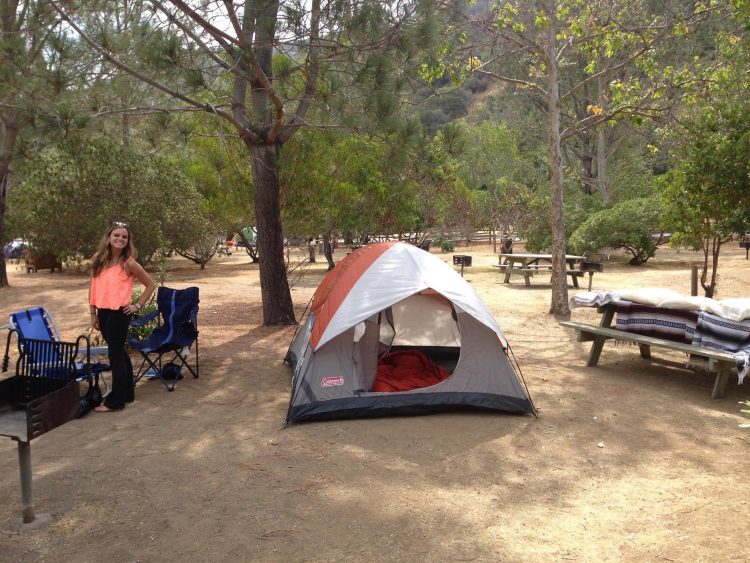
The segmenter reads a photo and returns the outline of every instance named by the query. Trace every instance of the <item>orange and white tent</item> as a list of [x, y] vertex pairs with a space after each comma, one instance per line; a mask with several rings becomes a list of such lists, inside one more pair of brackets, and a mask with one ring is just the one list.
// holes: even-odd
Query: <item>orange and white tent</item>
[[291, 400], [287, 419], [293, 421], [434, 412], [451, 408], [470, 407], [519, 413], [536, 413], [525, 385], [509, 359], [507, 341], [495, 319], [471, 286], [450, 266], [437, 257], [412, 245], [399, 242], [372, 243], [348, 255], [324, 278], [313, 297], [309, 315], [291, 343], [286, 359], [293, 367]]

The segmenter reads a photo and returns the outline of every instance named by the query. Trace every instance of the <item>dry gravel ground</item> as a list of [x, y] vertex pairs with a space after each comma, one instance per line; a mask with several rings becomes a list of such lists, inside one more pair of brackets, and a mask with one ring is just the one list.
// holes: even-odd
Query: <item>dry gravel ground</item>
[[[737, 401], [750, 399], [750, 385], [730, 384], [726, 399], [711, 400], [712, 377], [683, 370], [684, 356], [655, 349], [656, 362], [641, 361], [637, 348], [607, 344], [599, 368], [584, 368], [586, 349], [549, 314], [549, 280], [534, 278], [532, 287], [501, 284], [491, 247], [457, 248], [475, 259], [464, 275], [486, 301], [509, 338], [540, 417], [477, 412], [302, 424], [280, 429], [288, 405], [290, 370], [281, 362], [295, 327], [262, 328], [257, 266], [240, 254], [222, 258], [203, 271], [185, 261], [173, 260], [166, 283], [177, 288], [197, 284], [201, 291], [201, 378], [181, 381], [172, 394], [155, 382], [140, 382], [135, 403], [119, 414], [89, 414], [32, 441], [35, 510], [52, 515], [50, 525], [34, 531], [20, 527], [20, 492], [15, 442], [0, 438], [0, 560], [5, 561], [625, 561], [750, 561], [750, 431], [738, 428], [743, 419]], [[0, 290], [0, 319], [17, 309], [41, 304], [54, 312], [65, 336], [75, 336], [87, 327], [87, 276], [72, 272], [27, 274], [18, 266], [10, 266], [12, 287]], [[616, 253], [594, 280], [595, 290], [655, 285], [690, 293], [690, 264], [700, 259], [695, 253], [659, 249], [656, 259], [637, 269]], [[721, 259], [720, 297], [747, 296], [750, 265], [741, 249], [729, 246]], [[293, 296], [300, 315], [325, 271], [319, 263], [294, 285]], [[572, 319], [596, 321], [595, 311], [574, 309]]]

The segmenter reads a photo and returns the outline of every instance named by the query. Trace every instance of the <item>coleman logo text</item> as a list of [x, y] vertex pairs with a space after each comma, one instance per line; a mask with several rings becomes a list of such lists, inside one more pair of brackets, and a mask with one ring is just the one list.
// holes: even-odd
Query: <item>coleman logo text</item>
[[323, 378], [321, 382], [321, 386], [324, 387], [340, 386], [344, 384], [344, 378], [340, 376], [334, 377], [327, 377]]

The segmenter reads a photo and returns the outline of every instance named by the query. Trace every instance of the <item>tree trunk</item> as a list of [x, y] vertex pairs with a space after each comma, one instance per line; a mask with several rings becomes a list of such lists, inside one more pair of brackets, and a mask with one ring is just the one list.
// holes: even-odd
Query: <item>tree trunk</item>
[[0, 288], [10, 286], [7, 274], [7, 268], [4, 253], [4, 248], [3, 244], [5, 240], [5, 217], [8, 180], [7, 171], [6, 174], [0, 173]]
[[[703, 242], [704, 248], [704, 260], [703, 269], [701, 277], [701, 286], [703, 287], [705, 297], [714, 298], [716, 290], [718, 262], [722, 241], [720, 237], [715, 236], [710, 238], [706, 237]], [[710, 282], [708, 282], [709, 274], [709, 267], [710, 269]], [[710, 258], [710, 267], [709, 265], [709, 256]]]
[[[610, 200], [608, 182], [607, 159], [607, 144], [605, 126], [601, 124], [597, 130], [597, 137], [596, 141], [597, 149], [597, 180], [598, 190], [602, 199], [603, 203], [607, 204]], [[606, 101], [607, 94], [604, 76], [600, 75], [597, 80], [598, 105], [602, 112], [606, 110]]]
[[592, 187], [593, 177], [593, 157], [586, 147], [581, 157], [582, 179], [581, 186], [583, 193], [587, 195], [592, 195], [593, 191]]
[[606, 136], [604, 128], [601, 126], [597, 132], [597, 182], [600, 195], [604, 204], [608, 204], [610, 200], [610, 196], [609, 192], [608, 183], [607, 159], [606, 155], [607, 151]]
[[126, 112], [122, 116], [122, 142], [123, 146], [130, 146], [130, 141], [131, 137], [129, 116]]
[[315, 248], [315, 244], [314, 239], [310, 238], [308, 242], [308, 246], [309, 260], [310, 263], [315, 263], [316, 261]]
[[7, 197], [9, 182], [9, 170], [15, 143], [19, 130], [17, 123], [16, 115], [9, 111], [5, 111], [0, 122], [0, 288], [9, 286], [6, 262], [4, 256], [4, 248], [2, 247], [5, 240], [5, 215], [7, 208]]
[[328, 270], [331, 270], [336, 266], [333, 257], [333, 220], [332, 215], [329, 211], [327, 214], [327, 228], [324, 234], [324, 255], [328, 263]]
[[264, 325], [283, 325], [296, 324], [295, 316], [285, 267], [283, 238], [280, 211], [279, 184], [277, 170], [276, 146], [260, 146], [248, 144], [252, 159], [255, 216], [257, 223], [257, 250], [262, 259], [259, 266]]
[[557, 53], [556, 42], [556, 25], [548, 25], [547, 49], [548, 107], [548, 146], [551, 171], [551, 199], [552, 203], [551, 216], [552, 242], [552, 287], [551, 304], [549, 312], [556, 315], [570, 316], [570, 309], [568, 303], [567, 278], [565, 257], [566, 253], [565, 242], [565, 229], [563, 203], [563, 179], [561, 161], [560, 111], [559, 102], [559, 77], [556, 57]]

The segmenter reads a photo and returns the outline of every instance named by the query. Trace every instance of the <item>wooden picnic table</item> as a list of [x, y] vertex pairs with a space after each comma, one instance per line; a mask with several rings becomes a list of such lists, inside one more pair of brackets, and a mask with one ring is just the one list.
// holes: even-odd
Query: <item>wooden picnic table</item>
[[737, 362], [733, 353], [639, 334], [620, 330], [611, 325], [616, 312], [616, 304], [612, 303], [597, 308], [602, 315], [599, 326], [570, 321], [565, 321], [558, 323], [563, 327], [576, 330], [579, 342], [592, 342], [587, 362], [587, 367], [596, 367], [599, 361], [605, 342], [611, 339], [622, 342], [631, 342], [638, 345], [641, 358], [646, 359], [651, 359], [651, 348], [656, 347], [684, 353], [693, 358], [703, 358], [705, 362], [704, 370], [716, 375], [713, 387], [711, 397], [717, 399], [724, 396], [729, 378], [732, 371], [737, 369]]
[[[523, 253], [510, 253], [512, 254], [500, 253], [497, 266], [505, 275], [503, 283], [510, 283], [511, 276], [516, 275], [524, 276], [525, 286], [530, 287], [530, 278], [536, 274], [541, 273], [547, 273], [551, 275], [552, 271], [552, 264], [553, 256], [549, 254]], [[585, 258], [583, 256], [573, 255], [565, 255], [566, 269], [566, 274], [571, 276], [574, 287], [578, 288], [578, 277], [582, 276], [585, 272], [576, 265]]]

